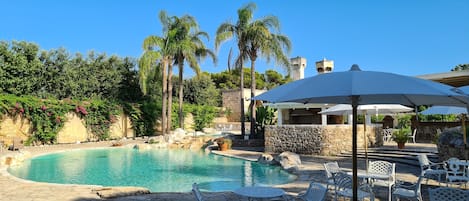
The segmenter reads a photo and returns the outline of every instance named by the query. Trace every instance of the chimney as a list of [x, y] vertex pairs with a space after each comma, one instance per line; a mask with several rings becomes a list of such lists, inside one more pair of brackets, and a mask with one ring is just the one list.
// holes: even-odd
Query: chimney
[[291, 65], [291, 77], [293, 80], [293, 81], [297, 80], [305, 78], [304, 77], [304, 71], [306, 67], [307, 64], [306, 59], [299, 56], [298, 57], [292, 58], [290, 59]]
[[316, 67], [318, 74], [327, 73], [332, 72], [334, 67], [334, 61], [332, 60], [327, 60], [325, 57], [323, 60], [319, 61], [316, 62]]

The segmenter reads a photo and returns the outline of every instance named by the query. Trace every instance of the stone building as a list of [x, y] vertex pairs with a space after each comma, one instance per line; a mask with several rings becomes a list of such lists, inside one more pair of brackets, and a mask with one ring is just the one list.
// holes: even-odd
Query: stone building
[[[226, 90], [222, 91], [222, 103], [223, 107], [230, 111], [229, 115], [227, 116], [227, 120], [230, 122], [238, 122], [240, 121], [241, 111], [241, 106], [240, 108], [241, 100], [240, 101], [241, 94], [240, 96], [241, 90], [239, 89], [233, 89], [231, 90]], [[251, 90], [246, 88], [244, 90], [244, 99], [243, 97], [244, 105], [244, 109], [245, 113], [247, 113], [249, 108], [250, 100], [250, 96]], [[266, 91], [267, 90], [256, 90], [255, 95], [261, 94], [262, 93]]]
[[[321, 125], [334, 124], [343, 124], [344, 120], [342, 116], [330, 115], [321, 115], [317, 113], [334, 105], [322, 104], [310, 104], [288, 103], [278, 103], [276, 104], [265, 104], [271, 107], [276, 108], [278, 112], [277, 119], [278, 117], [278, 125], [289, 124], [317, 124]], [[304, 79], [304, 72], [306, 68], [307, 64], [307, 59], [300, 57], [296, 57], [290, 59], [291, 65], [291, 73], [293, 81]], [[334, 60], [329, 60], [325, 59], [315, 62], [316, 68], [316, 72], [319, 74], [332, 72], [334, 68]]]

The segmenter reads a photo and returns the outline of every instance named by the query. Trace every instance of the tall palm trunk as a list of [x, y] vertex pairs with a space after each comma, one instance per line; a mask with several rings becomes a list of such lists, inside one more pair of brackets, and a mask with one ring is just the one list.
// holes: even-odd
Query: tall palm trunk
[[243, 137], [244, 138], [246, 134], [245, 131], [245, 122], [244, 105], [244, 73], [242, 65], [243, 62], [241, 62], [240, 73], [240, 108], [240, 112], [241, 130], [241, 134]]
[[172, 68], [173, 66], [171, 60], [168, 65], [168, 100], [167, 117], [167, 132], [169, 135], [171, 130], [171, 126], [172, 120], [171, 122], [172, 108], [172, 93], [173, 89], [172, 84]]
[[250, 109], [251, 113], [250, 120], [250, 126], [251, 134], [256, 134], [256, 129], [255, 131], [256, 125], [256, 105], [254, 100], [253, 99], [254, 95], [255, 96], [256, 85], [255, 72], [255, 59], [251, 59], [251, 96]]
[[179, 127], [183, 129], [184, 129], [184, 124], [183, 107], [183, 67], [183, 62], [178, 62], [179, 68], [179, 96], [178, 94], [179, 102], [178, 114], [179, 120]]
[[167, 59], [163, 59], [162, 66], [162, 89], [162, 108], [161, 127], [161, 131], [163, 135], [166, 133], [166, 129], [167, 109], [167, 69], [166, 71], [167, 65]]

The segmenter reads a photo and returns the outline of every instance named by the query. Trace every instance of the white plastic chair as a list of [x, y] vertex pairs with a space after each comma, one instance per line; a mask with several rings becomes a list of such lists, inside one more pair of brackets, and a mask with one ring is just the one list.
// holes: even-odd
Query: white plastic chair
[[465, 201], [469, 200], [469, 191], [460, 189], [445, 187], [437, 187], [439, 188], [432, 189], [428, 189], [430, 201]]
[[335, 162], [328, 162], [323, 164], [325, 169], [326, 177], [326, 188], [329, 189], [329, 185], [334, 185], [334, 174], [341, 172], [340, 168], [337, 161], [333, 161]]
[[308, 188], [305, 193], [301, 193], [296, 197], [299, 199], [306, 201], [324, 201], [326, 197], [328, 188], [325, 187], [321, 184], [313, 182], [311, 182]]
[[469, 181], [468, 168], [468, 164], [466, 161], [462, 161], [456, 158], [451, 158], [446, 161], [447, 165], [445, 166], [446, 170], [446, 178], [448, 182], [448, 184], [455, 184], [462, 185], [462, 184], [466, 185]]
[[409, 135], [409, 141], [412, 140], [414, 144], [415, 143], [417, 142], [415, 141], [417, 129], [414, 129], [412, 135]]
[[383, 142], [387, 142], [391, 141], [392, 137], [393, 129], [391, 128], [386, 128], [388, 129], [383, 129]]
[[416, 199], [419, 201], [423, 201], [421, 194], [421, 182], [423, 178], [422, 176], [419, 176], [417, 182], [417, 183], [410, 185], [404, 185], [404, 184], [400, 182], [396, 182], [396, 184], [393, 188], [392, 196], [393, 200], [399, 201], [400, 198], [412, 199]]
[[[335, 201], [337, 201], [339, 196], [340, 197], [346, 197], [351, 198], [353, 197], [353, 193], [352, 186], [353, 181], [351, 177], [345, 173], [340, 172], [334, 175], [335, 187]], [[368, 197], [370, 201], [374, 201], [374, 195], [371, 188], [368, 184], [365, 183], [358, 186], [357, 196], [358, 200], [363, 200]]]
[[194, 183], [192, 186], [192, 191], [197, 201], [204, 201], [203, 197], [198, 187], [197, 183]]
[[431, 179], [437, 179], [438, 182], [441, 182], [441, 179], [442, 175], [446, 175], [445, 164], [446, 163], [435, 163], [429, 160], [427, 154], [420, 154], [416, 157], [418, 158], [421, 170], [421, 176], [422, 176], [427, 179], [426, 183], [428, 184], [428, 180]]
[[[204, 197], [200, 191], [197, 183], [193, 183], [192, 188], [192, 192], [194, 195], [196, 199], [196, 201], [205, 201]], [[224, 196], [226, 195], [221, 194], [219, 195], [225, 198], [222, 200], [229, 200]], [[213, 197], [220, 197], [217, 195], [213, 195], [215, 196], [210, 196], [210, 198]], [[216, 199], [219, 200], [221, 199]]]
[[391, 197], [392, 187], [395, 183], [396, 176], [395, 173], [395, 163], [391, 163], [386, 161], [373, 161], [369, 163], [368, 172], [369, 173], [373, 173], [377, 174], [388, 175], [389, 179], [385, 180], [377, 179], [371, 180], [372, 187], [373, 186], [384, 186], [388, 187], [388, 196], [389, 194], [388, 200], [391, 200]]

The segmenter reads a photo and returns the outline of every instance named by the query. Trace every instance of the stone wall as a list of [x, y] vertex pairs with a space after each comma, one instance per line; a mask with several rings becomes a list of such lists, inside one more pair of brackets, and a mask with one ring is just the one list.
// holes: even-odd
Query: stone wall
[[[57, 143], [61, 144], [66, 143], [72, 143], [88, 141], [92, 141], [96, 139], [96, 136], [87, 130], [84, 121], [78, 117], [75, 113], [69, 113], [66, 115], [67, 121], [64, 122], [64, 127], [58, 132], [57, 137]], [[5, 145], [11, 145], [14, 138], [20, 138], [25, 141], [32, 135], [31, 124], [28, 120], [19, 116], [15, 117], [5, 115], [0, 122], [0, 141], [4, 141]], [[119, 139], [124, 137], [131, 138], [135, 136], [132, 128], [130, 119], [126, 115], [118, 116], [116, 122], [111, 125], [110, 130], [110, 139]]]
[[447, 160], [452, 157], [455, 157], [459, 159], [469, 160], [469, 148], [459, 147], [455, 147], [448, 145], [446, 145], [438, 144], [438, 153], [439, 161], [443, 161]]
[[71, 143], [82, 142], [87, 141], [87, 140], [90, 134], [91, 135], [87, 130], [83, 121], [74, 113], [67, 113], [66, 116], [67, 121], [64, 122], [64, 127], [58, 132], [57, 137], [57, 143]]
[[445, 130], [441, 133], [437, 142], [439, 161], [443, 161], [448, 159], [454, 157], [467, 160], [469, 159], [469, 146], [464, 143], [464, 139], [462, 126], [450, 128]]
[[15, 117], [4, 115], [0, 121], [0, 141], [4, 141], [4, 143], [8, 145], [12, 144], [13, 139], [16, 138], [20, 138], [23, 140], [27, 140], [30, 135], [31, 131], [32, 133], [30, 121], [28, 120], [20, 117], [19, 115]]
[[[222, 91], [222, 106], [226, 108], [231, 110], [231, 114], [227, 117], [229, 122], [230, 121], [240, 121], [241, 112], [240, 105], [240, 92], [242, 92], [238, 89], [234, 89], [232, 90], [228, 90]], [[246, 114], [248, 111], [249, 106], [250, 102], [249, 97], [250, 99], [250, 89], [244, 89], [244, 110]], [[255, 94], [258, 95], [266, 91], [264, 90], [256, 90]]]
[[416, 141], [420, 142], [424, 142], [428, 143], [432, 142], [435, 138], [437, 133], [437, 129], [439, 129], [442, 131], [446, 130], [445, 129], [454, 127], [461, 126], [461, 122], [417, 122], [412, 125], [412, 128], [416, 128], [417, 130], [416, 137]]
[[136, 136], [135, 135], [132, 128], [131, 120], [127, 116], [122, 114], [122, 115], [117, 116], [116, 121], [110, 127], [110, 138], [113, 139], [119, 139], [124, 137], [129, 138], [133, 138]]
[[[319, 125], [285, 125], [281, 126], [267, 126], [265, 133], [265, 152], [280, 153], [286, 151], [290, 151], [295, 153], [304, 154], [335, 155], [339, 154], [343, 151], [352, 151], [352, 127], [349, 125], [329, 125], [325, 126]], [[368, 147], [382, 146], [382, 127], [378, 126], [366, 126], [366, 136]], [[358, 135], [357, 138], [359, 148], [364, 148], [364, 130], [363, 125], [358, 125], [357, 130]]]

